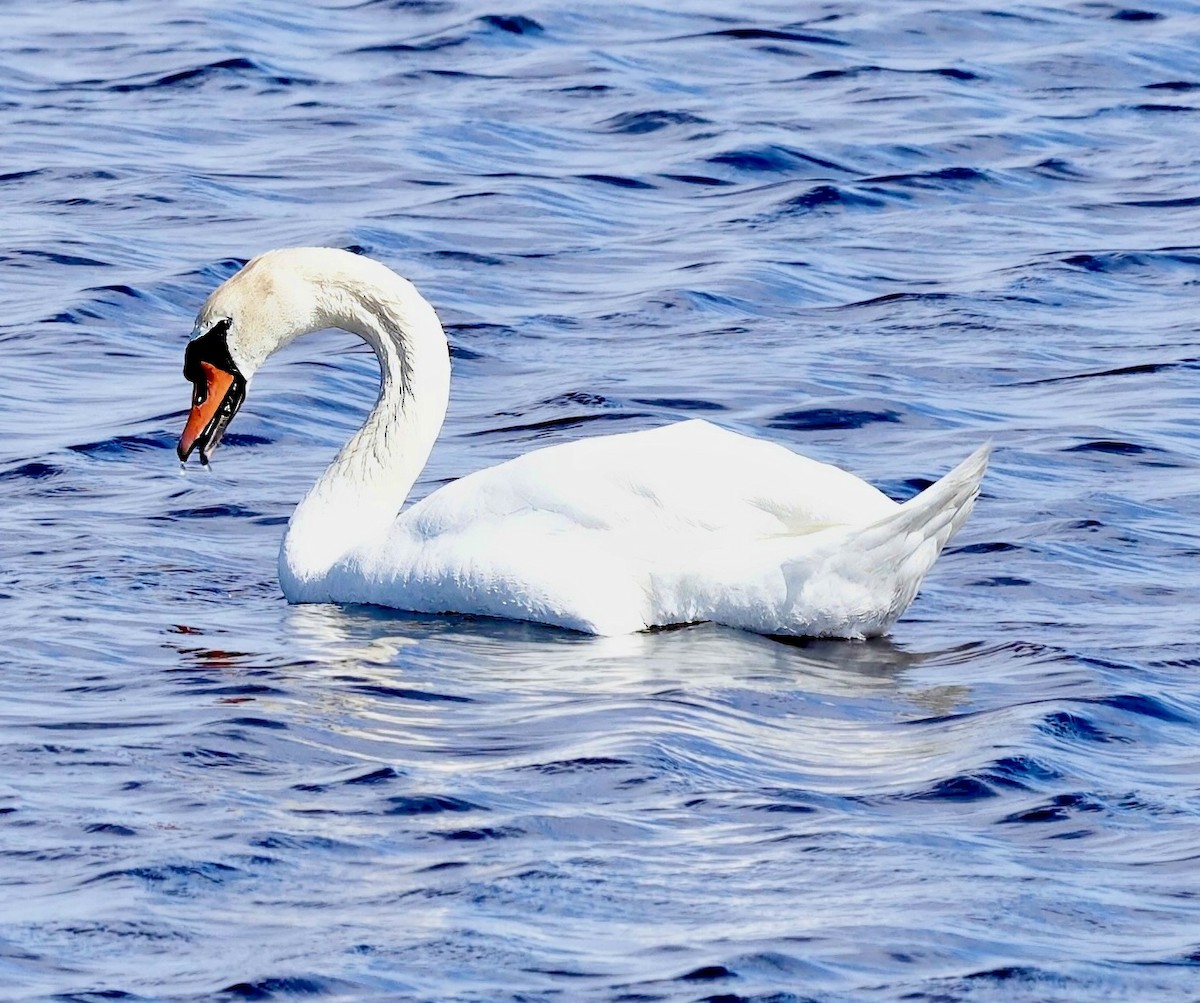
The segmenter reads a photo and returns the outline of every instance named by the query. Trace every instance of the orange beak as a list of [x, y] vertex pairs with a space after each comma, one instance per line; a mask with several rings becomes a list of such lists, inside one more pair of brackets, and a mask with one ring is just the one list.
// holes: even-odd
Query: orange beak
[[204, 381], [203, 386], [198, 380], [194, 385], [193, 404], [178, 445], [177, 453], [181, 461], [185, 461], [195, 447], [199, 445], [201, 462], [207, 464], [210, 455], [217, 445], [228, 423], [239, 408], [244, 396], [244, 383], [239, 377], [207, 362], [199, 362], [199, 368]]

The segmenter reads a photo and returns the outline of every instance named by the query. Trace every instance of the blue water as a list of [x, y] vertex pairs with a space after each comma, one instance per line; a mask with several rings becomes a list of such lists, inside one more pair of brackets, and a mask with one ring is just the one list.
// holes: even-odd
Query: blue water
[[[0, 999], [7, 1001], [540, 1001], [1180, 1000], [1200, 997], [1200, 334], [1200, 5], [1193, 2], [1024, 4], [837, 2], [542, 3], [45, 1], [0, 9]], [[283, 603], [274, 575], [277, 543], [291, 508], [374, 400], [375, 362], [350, 336], [330, 333], [299, 341], [260, 374], [211, 471], [180, 470], [173, 451], [189, 395], [179, 369], [195, 311], [209, 290], [257, 251], [295, 243], [358, 247], [412, 278], [440, 310], [455, 350], [452, 414], [418, 491], [540, 444], [699, 416], [843, 465], [906, 498], [990, 437], [997, 450], [978, 508], [889, 640], [789, 644], [708, 625], [607, 641], [521, 624]]]

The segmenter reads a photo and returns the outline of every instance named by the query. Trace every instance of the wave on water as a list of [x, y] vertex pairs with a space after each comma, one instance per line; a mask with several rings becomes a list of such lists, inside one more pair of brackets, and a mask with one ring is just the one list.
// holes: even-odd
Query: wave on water
[[[1194, 614], [1198, 585], [1195, 286], [1200, 279], [1196, 146], [1190, 129], [1200, 68], [1192, 3], [946, 6], [852, 2], [805, 13], [788, 4], [492, 7], [460, 2], [82, 4], [54, 1], [7, 12], [0, 48], [5, 230], [0, 242], [0, 877], [5, 888], [0, 983], [12, 1001], [419, 1000], [1180, 1000], [1194, 994], [1199, 963], [1194, 734], [1200, 717]], [[180, 369], [196, 311], [211, 289], [269, 246], [334, 245], [379, 258], [411, 278], [439, 309], [453, 346], [452, 410], [416, 495], [538, 445], [700, 417], [852, 469], [895, 498], [910, 497], [986, 439], [996, 451], [977, 509], [890, 638], [865, 643], [763, 638], [704, 624], [607, 640], [477, 617], [284, 603], [275, 577], [279, 540], [293, 507], [376, 399], [375, 360], [350, 337], [326, 331], [293, 344], [261, 372], [211, 468], [180, 470], [174, 451], [191, 393]]]

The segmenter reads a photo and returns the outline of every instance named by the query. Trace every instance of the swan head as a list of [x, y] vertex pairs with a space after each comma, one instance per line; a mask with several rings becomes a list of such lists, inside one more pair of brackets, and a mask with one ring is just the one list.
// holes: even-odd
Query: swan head
[[385, 388], [396, 384], [411, 392], [407, 382], [419, 355], [421, 359], [423, 395], [430, 412], [440, 409], [436, 424], [440, 426], [449, 384], [449, 358], [445, 335], [432, 307], [411, 284], [380, 262], [337, 248], [301, 247], [273, 250], [255, 258], [211, 293], [198, 314], [193, 337], [186, 348], [184, 374], [193, 386], [192, 407], [176, 451], [183, 462], [197, 449], [202, 463], [206, 462], [244, 399], [251, 377], [271, 353], [302, 334], [326, 328], [340, 328], [360, 336], [374, 349], [382, 365]]
[[193, 386], [192, 406], [176, 452], [182, 462], [197, 448], [202, 463], [206, 463], [244, 399], [246, 389], [255, 371], [271, 353], [301, 334], [337, 324], [336, 305], [330, 302], [331, 280], [361, 260], [349, 252], [328, 248], [291, 248], [268, 252], [256, 258], [212, 292], [198, 314], [194, 336], [186, 348], [183, 373]]

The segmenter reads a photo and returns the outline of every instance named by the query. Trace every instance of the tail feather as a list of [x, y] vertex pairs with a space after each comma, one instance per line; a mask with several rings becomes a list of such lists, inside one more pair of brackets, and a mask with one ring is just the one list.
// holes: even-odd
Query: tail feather
[[891, 514], [858, 531], [853, 546], [865, 559], [864, 563], [872, 576], [883, 579], [890, 578], [894, 584], [894, 594], [883, 631], [901, 615], [913, 599], [922, 581], [948, 542], [967, 520], [978, 497], [991, 450], [990, 441], [979, 448], [952, 470]]
[[[967, 519], [977, 499], [991, 449], [988, 443], [920, 494], [874, 522], [857, 526], [842, 525], [788, 538], [781, 558], [779, 537], [764, 539], [756, 546], [718, 554], [688, 582], [688, 594], [705, 598], [672, 606], [678, 622], [707, 619], [764, 633], [858, 638], [886, 633], [912, 601], [921, 583], [948, 541]], [[703, 583], [733, 582], [705, 593]], [[783, 589], [775, 590], [782, 578]]]
[[920, 585], [948, 541], [967, 519], [977, 498], [990, 453], [990, 444], [985, 444], [937, 482], [884, 517], [870, 524], [833, 531], [806, 556], [783, 565], [788, 587], [787, 604], [795, 621], [788, 632], [854, 637], [875, 636], [886, 633], [913, 600]]
[[938, 553], [967, 519], [979, 494], [981, 481], [986, 470], [992, 444], [986, 443], [939, 480], [905, 503], [898, 510], [862, 529], [860, 538], [867, 547], [904, 537], [914, 548], [930, 540], [936, 541]]

